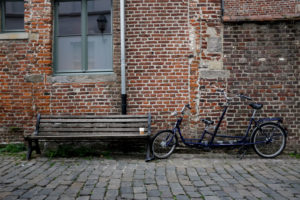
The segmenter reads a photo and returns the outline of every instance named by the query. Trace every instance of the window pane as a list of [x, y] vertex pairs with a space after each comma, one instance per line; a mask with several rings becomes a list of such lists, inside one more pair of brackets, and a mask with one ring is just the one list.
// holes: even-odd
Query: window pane
[[80, 35], [81, 33], [81, 1], [67, 1], [65, 2], [59, 2], [58, 11], [58, 35], [60, 36], [73, 35]]
[[91, 71], [111, 71], [112, 69], [112, 36], [110, 35], [101, 35], [97, 36], [88, 36], [88, 70]]
[[88, 34], [108, 33], [111, 33], [111, 0], [88, 0], [87, 11], [88, 9]]
[[5, 25], [4, 29], [7, 30], [23, 30], [24, 28], [24, 1], [6, 1], [5, 4]]
[[79, 36], [72, 36], [68, 37], [58, 37], [57, 40], [57, 72], [77, 72], [81, 71], [81, 37]]

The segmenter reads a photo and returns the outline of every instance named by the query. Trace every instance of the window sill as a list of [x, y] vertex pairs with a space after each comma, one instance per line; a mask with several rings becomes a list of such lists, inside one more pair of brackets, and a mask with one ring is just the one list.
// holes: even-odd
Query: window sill
[[0, 33], [0, 40], [8, 40], [23, 39], [27, 39], [29, 38], [29, 34], [26, 32], [11, 32], [9, 33]]
[[83, 83], [102, 82], [109, 82], [116, 81], [116, 73], [115, 75], [112, 71], [111, 73], [95, 74], [81, 74], [63, 75], [57, 75], [49, 77], [47, 77], [47, 81], [51, 83]]

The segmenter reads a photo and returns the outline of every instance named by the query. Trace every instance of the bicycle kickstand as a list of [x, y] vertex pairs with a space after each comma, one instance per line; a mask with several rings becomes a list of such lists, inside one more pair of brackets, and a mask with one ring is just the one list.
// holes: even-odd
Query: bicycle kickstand
[[241, 159], [243, 159], [248, 149], [248, 147], [247, 146], [243, 146], [239, 148], [237, 157]]

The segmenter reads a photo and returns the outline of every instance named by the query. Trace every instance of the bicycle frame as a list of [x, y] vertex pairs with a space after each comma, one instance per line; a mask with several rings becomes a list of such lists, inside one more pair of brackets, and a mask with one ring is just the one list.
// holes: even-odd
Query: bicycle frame
[[[266, 158], [273, 158], [279, 155], [284, 149], [286, 144], [287, 134], [286, 129], [280, 124], [284, 121], [280, 118], [263, 118], [259, 119], [255, 117], [256, 112], [262, 108], [263, 104], [253, 102], [251, 97], [246, 96], [242, 94], [234, 95], [234, 97], [237, 97], [251, 101], [248, 105], [254, 110], [249, 120], [248, 126], [245, 130], [244, 135], [240, 136], [222, 135], [218, 133], [219, 129], [233, 98], [233, 94], [231, 97], [227, 96], [227, 92], [225, 90], [216, 88], [216, 91], [222, 92], [226, 100], [223, 111], [216, 125], [212, 131], [209, 127], [215, 123], [208, 119], [202, 119], [201, 121], [205, 123], [205, 128], [199, 138], [186, 138], [182, 135], [180, 126], [184, 118], [186, 108], [192, 109], [189, 103], [184, 105], [173, 129], [171, 130], [166, 129], [158, 132], [153, 138], [152, 147], [155, 157], [160, 158], [166, 158], [172, 154], [178, 144], [178, 133], [182, 142], [187, 146], [199, 148], [203, 148], [208, 150], [212, 148], [221, 147], [238, 148], [238, 153], [243, 157], [247, 151], [248, 147], [253, 147], [254, 151], [261, 157]], [[177, 110], [170, 115], [173, 116], [178, 116]], [[216, 140], [216, 138], [222, 138], [225, 140]]]
[[[171, 140], [168, 141], [172, 141], [176, 134], [177, 131], [180, 137], [180, 138], [185, 145], [195, 147], [201, 148], [204, 147], [223, 147], [246, 146], [264, 142], [265, 141], [261, 142], [254, 143], [250, 141], [250, 134], [249, 134], [252, 126], [254, 123], [254, 127], [258, 127], [260, 123], [262, 123], [266, 121], [278, 121], [278, 123], [282, 122], [282, 118], [265, 118], [257, 120], [255, 120], [256, 109], [255, 111], [254, 109], [251, 118], [249, 119], [249, 123], [246, 131], [244, 135], [245, 136], [239, 136], [219, 135], [217, 134], [221, 124], [223, 120], [229, 106], [230, 105], [226, 105], [220, 118], [218, 123], [215, 128], [213, 133], [208, 131], [208, 124], [205, 128], [202, 133], [201, 138], [195, 139], [190, 139], [184, 138], [181, 132], [180, 125], [183, 119], [183, 117], [179, 117], [172, 131], [174, 134], [171, 139]], [[215, 143], [214, 142], [215, 138], [218, 138], [216, 137], [235, 139], [233, 142], [228, 141], [230, 142], [227, 143], [222, 141]], [[203, 140], [207, 134], [211, 136], [211, 137], [210, 141], [203, 141]]]

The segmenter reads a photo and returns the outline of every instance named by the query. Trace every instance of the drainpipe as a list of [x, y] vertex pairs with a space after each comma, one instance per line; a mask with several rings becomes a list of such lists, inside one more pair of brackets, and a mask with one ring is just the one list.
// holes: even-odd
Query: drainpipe
[[224, 15], [224, 0], [221, 0], [221, 17], [225, 16]]
[[126, 89], [126, 76], [125, 65], [126, 67], [125, 58], [125, 3], [124, 1], [126, 0], [120, 0], [120, 29], [121, 47], [121, 91], [122, 109], [122, 114], [125, 115], [126, 113], [127, 101], [126, 103], [127, 98]]

